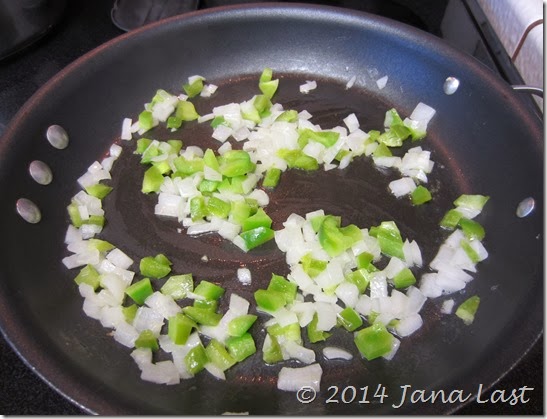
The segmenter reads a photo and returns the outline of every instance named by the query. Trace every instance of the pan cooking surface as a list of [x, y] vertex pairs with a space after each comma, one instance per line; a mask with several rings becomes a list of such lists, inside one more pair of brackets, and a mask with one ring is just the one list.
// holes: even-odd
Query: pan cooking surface
[[[194, 14], [127, 36], [78, 62], [40, 91], [17, 117], [0, 149], [0, 189], [9, 205], [2, 206], [0, 218], [6, 237], [2, 244], [1, 325], [13, 345], [51, 384], [91, 412], [112, 413], [189, 414], [235, 412], [296, 414], [447, 413], [459, 404], [407, 403], [395, 410], [404, 385], [423, 390], [444, 389], [476, 394], [479, 383], [489, 387], [521, 356], [541, 332], [542, 292], [542, 184], [541, 179], [542, 152], [540, 124], [514, 109], [516, 100], [499, 82], [449, 49], [408, 29], [391, 27], [383, 21], [321, 8], [293, 8], [260, 7]], [[396, 220], [404, 237], [418, 241], [427, 265], [444, 237], [436, 223], [460, 193], [480, 193], [492, 196], [482, 216], [487, 234], [485, 244], [490, 254], [460, 299], [475, 294], [481, 295], [481, 308], [474, 323], [466, 328], [458, 318], [438, 314], [443, 299], [430, 300], [422, 312], [426, 324], [416, 334], [403, 339], [399, 352], [391, 362], [339, 361], [323, 362], [322, 391], [315, 402], [301, 405], [293, 394], [276, 390], [277, 366], [264, 366], [259, 354], [228, 371], [226, 384], [205, 373], [174, 387], [142, 382], [127, 349], [116, 343], [97, 321], [85, 317], [72, 276], [59, 262], [65, 254], [63, 240], [67, 224], [65, 207], [77, 190], [76, 180], [93, 161], [100, 158], [119, 134], [122, 117], [136, 115], [158, 87], [177, 92], [188, 75], [201, 74], [220, 87], [214, 98], [195, 101], [200, 114], [219, 104], [244, 100], [255, 94], [258, 75], [268, 65], [280, 79], [280, 89], [274, 99], [286, 108], [307, 109], [322, 128], [331, 128], [354, 111], [365, 130], [382, 128], [385, 111], [394, 106], [406, 117], [420, 100], [438, 109], [421, 146], [431, 151], [436, 164], [428, 186], [435, 192], [433, 204], [417, 208], [388, 194], [387, 184], [399, 176], [394, 172], [381, 173], [363, 156], [345, 170], [313, 173], [286, 171], [267, 208], [276, 230], [291, 212], [303, 213], [320, 208], [343, 217], [343, 222], [368, 227], [385, 220]], [[213, 235], [190, 238], [176, 231], [177, 222], [152, 215], [155, 197], [139, 193], [143, 170], [132, 151], [133, 144], [124, 143], [124, 153], [113, 169], [114, 192], [104, 201], [108, 225], [101, 237], [115, 243], [135, 260], [162, 251], [174, 262], [173, 273], [192, 272], [197, 279], [214, 279], [253, 302], [252, 291], [265, 285], [272, 271], [284, 275], [289, 271], [273, 241], [245, 255]], [[331, 385], [376, 388], [383, 385], [391, 398], [366, 404], [326, 403]], [[26, 224], [13, 210], [17, 198], [29, 197], [41, 208], [43, 220], [35, 225]], [[45, 188], [24, 175], [29, 163], [37, 158], [51, 166], [55, 181]], [[54, 150], [43, 137], [47, 126], [56, 123], [66, 128], [72, 142], [66, 150]], [[193, 124], [179, 133], [186, 145], [219, 146], [206, 136], [206, 129]], [[529, 195], [540, 205], [530, 216], [519, 220], [515, 215], [516, 205]], [[243, 263], [253, 271], [252, 289], [238, 284], [234, 271]], [[462, 82], [457, 93], [449, 97], [442, 92], [445, 78], [456, 75]], [[376, 89], [367, 69], [390, 75], [385, 90]], [[353, 349], [351, 335], [339, 332], [328, 343]], [[304, 80], [317, 80], [319, 89], [305, 96], [296, 92]], [[345, 90], [345, 82], [354, 74], [364, 74], [353, 89]], [[239, 42], [242, 25], [257, 36]], [[257, 323], [253, 333], [260, 349], [263, 337]], [[172, 138], [170, 133], [154, 131], [158, 139]], [[526, 138], [521, 142], [507, 141], [517, 136]], [[200, 259], [205, 253], [210, 261], [205, 264]], [[198, 39], [199, 48], [187, 40]]]

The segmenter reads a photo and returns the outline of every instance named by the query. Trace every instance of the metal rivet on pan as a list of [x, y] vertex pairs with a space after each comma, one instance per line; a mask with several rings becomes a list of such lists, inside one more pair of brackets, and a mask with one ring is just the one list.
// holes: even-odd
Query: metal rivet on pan
[[65, 129], [58, 125], [52, 125], [47, 129], [46, 136], [48, 140], [52, 146], [58, 149], [63, 149], [68, 146], [69, 138], [67, 133]]
[[35, 160], [30, 163], [29, 168], [29, 172], [32, 178], [38, 183], [42, 185], [47, 185], [52, 182], [53, 176], [52, 172], [47, 164], [39, 160]]
[[534, 210], [535, 206], [535, 201], [533, 198], [529, 197], [521, 201], [517, 207], [516, 211], [516, 215], [520, 218], [522, 218], [528, 216]]
[[457, 90], [459, 86], [460, 82], [457, 78], [453, 77], [448, 77], [445, 81], [443, 87], [445, 94], [449, 95], [454, 94]]
[[16, 203], [16, 211], [23, 219], [29, 223], [34, 224], [38, 223], [41, 219], [41, 213], [39, 209], [33, 202], [28, 199], [24, 198], [19, 198]]

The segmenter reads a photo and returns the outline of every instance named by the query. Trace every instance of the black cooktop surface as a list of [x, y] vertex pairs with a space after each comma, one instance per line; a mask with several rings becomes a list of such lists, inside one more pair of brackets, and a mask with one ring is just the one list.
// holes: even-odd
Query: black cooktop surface
[[[69, 2], [61, 21], [39, 40], [18, 53], [0, 62], [0, 135], [18, 110], [33, 93], [60, 70], [85, 53], [124, 32], [111, 21], [111, 11], [115, 0], [95, 0], [93, 1]], [[45, 414], [61, 414], [78, 415], [86, 413], [45, 384], [16, 354], [5, 339], [0, 334], [0, 414], [16, 415]], [[488, 398], [492, 391], [503, 391], [507, 394], [524, 387], [534, 388], [526, 393], [529, 401], [525, 404], [495, 403], [482, 404], [473, 402], [458, 410], [457, 414], [523, 414], [543, 415], [543, 339], [539, 340], [519, 364], [502, 379], [484, 398]], [[328, 1], [315, 1], [310, 3], [327, 4], [354, 8], [394, 18], [442, 37], [441, 23], [448, 1], [392, 1], [332, 0]], [[242, 3], [246, 1], [204, 0], [194, 2], [199, 8], [212, 7], [224, 4]]]

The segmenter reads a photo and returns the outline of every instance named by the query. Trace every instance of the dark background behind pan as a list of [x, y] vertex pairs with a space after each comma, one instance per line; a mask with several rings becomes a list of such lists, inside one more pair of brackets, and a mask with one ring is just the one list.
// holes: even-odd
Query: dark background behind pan
[[[532, 374], [523, 378], [518, 375], [513, 379], [517, 381], [510, 381], [505, 386], [502, 382], [498, 384], [499, 388], [511, 388], [520, 387], [526, 385], [530, 387], [534, 387], [530, 380], [536, 379], [538, 383], [538, 386], [541, 386], [541, 380], [537, 380], [539, 374]], [[34, 83], [39, 84], [40, 80], [39, 81], [40, 74], [43, 79], [48, 79], [48, 71], [49, 75], [53, 75], [55, 71], [60, 68], [48, 67], [50, 68], [37, 68], [38, 80]], [[62, 411], [66, 412], [70, 412], [71, 406], [65, 403], [64, 402], [64, 407], [62, 401], [56, 400], [54, 395], [51, 399], [46, 397], [46, 400], [53, 400], [52, 405], [53, 408], [56, 409], [60, 406], [63, 406], [63, 409], [68, 409]], [[30, 400], [38, 400], [36, 401], [44, 400], [42, 396], [39, 391], [31, 390], [29, 395]], [[94, 35], [98, 37], [92, 41], [94, 42], [102, 42], [102, 40], [107, 40], [109, 36], [105, 35], [111, 32], [109, 32], [105, 26], [104, 35], [105, 33], [104, 39], [100, 40], [101, 36]], [[36, 386], [39, 388], [44, 386], [40, 383], [36, 383], [33, 376], [27, 376], [27, 379], [30, 379], [33, 385], [28, 387], [37, 388], [33, 386]], [[12, 371], [12, 359], [16, 364], [18, 360], [14, 360], [8, 356], [8, 361], [5, 362], [5, 364], [9, 364], [9, 368], [6, 368], [5, 371]], [[24, 413], [29, 411], [24, 410], [26, 408], [23, 403], [16, 401], [18, 409], [24, 409], [17, 412]], [[532, 403], [537, 401], [536, 397], [540, 396], [539, 388], [536, 387], [536, 392], [535, 390], [533, 394]], [[7, 63], [5, 67], [0, 68], [2, 71], [6, 68], [10, 69], [10, 65], [14, 65], [18, 62], [16, 60]], [[498, 406], [491, 406], [490, 404], [488, 412], [493, 413]], [[74, 27], [68, 26], [65, 30], [71, 29], [74, 31], [83, 30]], [[21, 380], [21, 384], [26, 383], [25, 378], [18, 377], [14, 380]], [[540, 350], [541, 345], [537, 345], [534, 347], [536, 352], [539, 352]], [[537, 365], [537, 354], [536, 356], [536, 362], [530, 361], [533, 365]], [[54, 34], [55, 36], [59, 36], [63, 34], [62, 30], [60, 33]], [[13, 402], [8, 401], [6, 406], [8, 406]], [[24, 57], [19, 57], [18, 60], [24, 60]], [[27, 89], [32, 90], [32, 85], [30, 85]], [[542, 402], [535, 405], [538, 405], [542, 407]], [[530, 413], [530, 409], [526, 409], [526, 412]], [[520, 407], [516, 406], [514, 412]], [[51, 412], [59, 412], [56, 410], [52, 410]], [[32, 407], [30, 406], [27, 408], [32, 409]], [[475, 406], [479, 408], [483, 406]], [[36, 414], [40, 411], [35, 411]], [[91, 13], [90, 9], [87, 11]], [[4, 410], [5, 413], [9, 413], [8, 412]], [[81, 10], [80, 13], [84, 13]], [[503, 406], [506, 408], [508, 406]], [[41, 407], [37, 409], [44, 408]], [[17, 372], [14, 374], [18, 374]], [[540, 349], [537, 349], [539, 347]]]

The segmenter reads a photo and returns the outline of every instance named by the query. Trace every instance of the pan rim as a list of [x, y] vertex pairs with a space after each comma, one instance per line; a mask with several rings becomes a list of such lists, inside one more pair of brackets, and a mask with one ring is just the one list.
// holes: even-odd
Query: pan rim
[[[81, 68], [109, 53], [126, 42], [136, 42], [142, 36], [152, 36], [156, 30], [169, 31], [188, 22], [197, 22], [201, 19], [218, 19], [224, 17], [239, 17], [254, 13], [259, 14], [268, 13], [286, 14], [289, 9], [293, 15], [297, 10], [303, 15], [311, 10], [318, 11], [322, 16], [339, 18], [349, 22], [362, 22], [370, 18], [374, 25], [390, 32], [403, 32], [415, 40], [441, 46], [455, 57], [464, 58], [473, 71], [482, 73], [492, 83], [499, 85], [508, 96], [514, 94], [509, 86], [504, 84], [483, 65], [470, 59], [462, 53], [448, 46], [429, 34], [401, 24], [396, 27], [386, 25], [391, 20], [361, 12], [357, 14], [348, 12], [329, 6], [269, 3], [240, 6], [224, 6], [209, 10], [192, 12], [182, 16], [173, 17], [161, 22], [154, 23], [130, 33], [122, 35], [85, 54], [63, 69], [36, 92], [14, 116], [3, 135], [0, 144], [0, 160], [9, 154], [9, 147], [15, 140], [16, 134], [27, 117], [38, 104], [46, 100], [48, 94], [67, 78], [72, 76]], [[63, 374], [63, 370], [42, 361], [37, 369], [35, 359], [40, 359], [40, 355], [28, 356], [33, 350], [30, 337], [15, 332], [16, 321], [12, 327], [10, 314], [15, 317], [0, 292], [0, 313], [0, 330], [10, 345], [24, 362], [49, 385], [73, 403], [90, 413], [110, 410], [111, 406], [106, 406], [102, 400], [83, 397], [76, 389], [77, 397], [73, 397], [74, 390], [68, 392], [61, 388], [73, 388], [73, 380]], [[526, 351], [514, 363], [523, 358], [530, 349], [539, 339], [544, 332], [540, 332]], [[491, 384], [495, 385], [512, 367]], [[85, 400], [83, 404], [75, 399]]]

